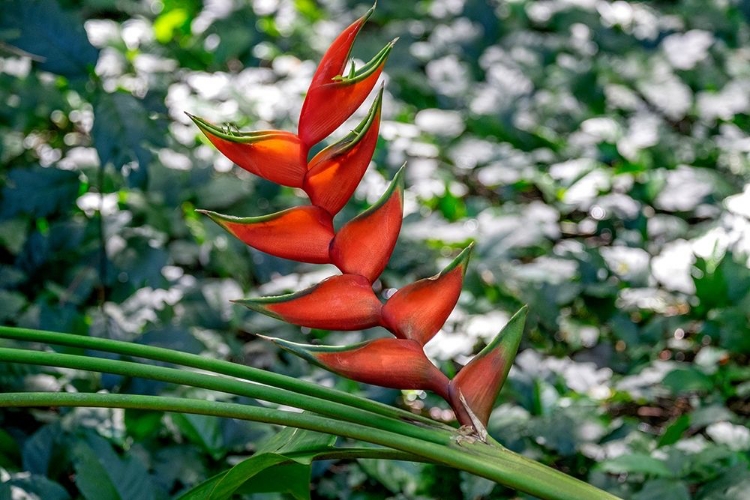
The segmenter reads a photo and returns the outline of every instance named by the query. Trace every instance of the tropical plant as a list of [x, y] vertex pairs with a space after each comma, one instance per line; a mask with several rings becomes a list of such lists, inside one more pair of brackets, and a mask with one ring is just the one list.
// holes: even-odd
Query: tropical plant
[[[248, 245], [278, 257], [304, 262], [335, 265], [342, 272], [306, 290], [283, 296], [245, 299], [237, 302], [263, 314], [303, 327], [352, 331], [381, 325], [395, 336], [349, 346], [302, 345], [276, 338], [270, 340], [284, 349], [333, 372], [358, 381], [398, 389], [430, 390], [447, 400], [462, 428], [456, 429], [421, 416], [290, 377], [172, 350], [105, 339], [0, 326], [0, 337], [21, 341], [96, 350], [171, 364], [180, 368], [22, 348], [0, 348], [1, 361], [79, 369], [156, 380], [217, 391], [305, 410], [301, 412], [236, 403], [161, 396], [78, 392], [22, 392], [0, 394], [0, 407], [79, 406], [140, 409], [229, 417], [288, 426], [248, 459], [183, 494], [180, 499], [227, 498], [237, 491], [260, 491], [268, 487], [270, 473], [293, 478], [291, 493], [300, 499], [308, 497], [306, 484], [298, 479], [309, 475], [312, 460], [339, 458], [387, 458], [430, 462], [454, 467], [546, 499], [599, 499], [616, 497], [510, 451], [489, 437], [485, 429], [492, 407], [511, 366], [523, 332], [526, 308], [515, 314], [499, 334], [451, 380], [431, 363], [422, 349], [438, 332], [458, 300], [471, 249], [467, 246], [440, 274], [402, 287], [381, 303], [371, 287], [388, 263], [401, 227], [404, 184], [402, 166], [378, 203], [335, 230], [333, 218], [348, 201], [370, 163], [377, 139], [383, 92], [379, 92], [364, 120], [342, 139], [307, 159], [312, 148], [345, 122], [360, 107], [374, 87], [395, 41], [390, 43], [362, 68], [345, 71], [353, 43], [373, 9], [342, 32], [323, 57], [303, 103], [297, 134], [274, 130], [245, 133], [190, 116], [212, 143], [231, 160], [249, 172], [282, 185], [303, 189], [312, 203], [262, 217], [237, 217], [201, 211]], [[334, 434], [379, 447], [335, 447]]]

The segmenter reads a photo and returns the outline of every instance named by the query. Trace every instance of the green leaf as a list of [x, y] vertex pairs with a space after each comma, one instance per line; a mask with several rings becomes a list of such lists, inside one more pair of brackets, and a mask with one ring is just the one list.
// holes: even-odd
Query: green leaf
[[686, 414], [679, 417], [668, 426], [660, 438], [657, 445], [658, 447], [667, 446], [675, 443], [680, 440], [685, 431], [689, 429], [691, 424], [691, 416]]
[[[27, 222], [22, 219], [19, 218], [0, 221], [0, 245], [4, 246], [11, 254], [16, 255], [21, 251], [28, 235], [26, 234]], [[0, 281], [4, 282], [6, 286], [13, 280], [4, 279], [0, 275]], [[4, 272], [12, 272], [19, 273], [17, 270], [10, 271], [10, 267]], [[2, 205], [0, 202], [0, 214], [3, 210]], [[13, 207], [14, 210], [19, 207]], [[6, 195], [3, 192], [3, 197]]]
[[280, 454], [295, 453], [302, 453], [312, 451], [318, 452], [323, 449], [327, 450], [332, 448], [336, 439], [335, 436], [291, 427], [287, 427], [275, 434], [259, 445], [256, 454], [263, 453], [276, 453]]
[[[266, 453], [254, 456], [238, 464], [228, 471], [223, 477], [219, 479], [211, 490], [208, 500], [221, 500], [230, 498], [233, 493], [243, 484], [259, 473], [275, 465], [288, 461], [289, 459], [283, 455], [271, 453]], [[285, 488], [280, 484], [277, 491], [281, 491]]]
[[[271, 467], [291, 460], [306, 467], [299, 467], [286, 470], [295, 474], [294, 480], [290, 478], [290, 484], [277, 485], [282, 488], [273, 491], [287, 491], [287, 486], [304, 481], [306, 486], [309, 485], [310, 470], [309, 466], [318, 453], [331, 450], [336, 438], [333, 436], [310, 431], [287, 427], [259, 446], [254, 456], [230, 469], [227, 473], [217, 484], [211, 494], [211, 500], [227, 498], [250, 478]], [[289, 457], [293, 453], [295, 457]]]
[[132, 185], [144, 187], [147, 179], [147, 169], [153, 158], [152, 149], [163, 142], [164, 133], [155, 120], [151, 119], [149, 111], [140, 100], [126, 92], [108, 93], [101, 91], [95, 94], [93, 99], [95, 119], [91, 134], [102, 165], [112, 164], [116, 169], [121, 170], [128, 164], [128, 179]]
[[681, 481], [665, 479], [656, 479], [645, 483], [643, 489], [633, 496], [631, 500], [662, 500], [666, 499], [673, 500], [690, 500], [691, 497], [687, 485]]
[[[310, 464], [300, 464], [295, 462], [278, 464], [267, 468], [261, 471], [253, 477], [251, 481], [247, 481], [239, 488], [236, 491], [243, 494], [254, 493], [270, 493], [275, 492], [288, 494], [297, 500], [310, 500], [310, 490], [311, 468]], [[283, 481], [278, 480], [283, 477]]]
[[13, 437], [4, 430], [0, 429], [0, 468], [14, 468], [19, 461], [21, 456], [19, 447]]
[[391, 460], [369, 459], [360, 459], [358, 462], [367, 475], [373, 478], [395, 494], [402, 493], [409, 497], [413, 496], [422, 490], [426, 486], [421, 480], [421, 475], [424, 465], [416, 463]]
[[94, 451], [83, 443], [81, 442], [75, 445], [72, 452], [73, 456], [73, 463], [76, 471], [75, 482], [80, 491], [87, 500], [92, 500], [96, 499], [109, 500], [122, 499], [108, 474], [107, 470], [102, 463], [100, 463]]
[[24, 469], [34, 474], [43, 475], [47, 475], [57, 440], [61, 433], [60, 425], [55, 424], [51, 424], [41, 428], [28, 439], [24, 442], [22, 450], [22, 459]]
[[147, 438], [152, 437], [158, 434], [162, 427], [162, 418], [164, 414], [160, 412], [149, 411], [133, 409], [126, 409], [124, 413], [124, 422], [128, 433], [137, 441], [142, 441]]
[[76, 475], [75, 480], [76, 485], [87, 500], [126, 500], [133, 499], [152, 500], [156, 498], [154, 489], [144, 466], [134, 457], [130, 456], [122, 458], [118, 457], [108, 442], [102, 438], [95, 435], [89, 434], [84, 439], [73, 441], [71, 456]]
[[0, 204], [0, 218], [8, 218], [24, 213], [37, 217], [45, 217], [64, 210], [74, 207], [79, 188], [79, 183], [78, 173], [50, 168], [33, 167], [13, 169], [8, 175], [7, 183], [2, 190], [2, 200]]
[[70, 500], [70, 496], [66, 490], [60, 485], [44, 476], [36, 475], [30, 475], [26, 473], [19, 473], [21, 474], [12, 475], [0, 485], [0, 500], [13, 500], [18, 499], [37, 500]]
[[712, 390], [714, 386], [712, 379], [695, 368], [678, 368], [668, 373], [663, 379], [662, 384], [669, 389], [675, 394], [679, 394], [689, 392], [707, 392]]
[[601, 469], [607, 472], [615, 474], [642, 474], [647, 476], [666, 477], [673, 477], [674, 475], [664, 462], [647, 455], [638, 453], [627, 455], [623, 455], [613, 459], [605, 461], [600, 464]]
[[750, 471], [748, 471], [747, 463], [738, 463], [737, 465], [724, 469], [725, 471], [721, 476], [703, 486], [698, 492], [695, 498], [702, 500], [746, 500], [748, 491], [750, 491]]
[[63, 11], [55, 0], [11, 0], [3, 3], [0, 21], [0, 39], [34, 56], [40, 69], [71, 78], [83, 78], [92, 73], [98, 59], [98, 50], [89, 42], [81, 20], [70, 13]]
[[0, 323], [6, 323], [9, 319], [13, 319], [25, 306], [27, 302], [23, 294], [16, 292], [12, 292], [5, 290], [0, 290]]
[[[195, 500], [209, 498], [213, 500], [229, 498], [241, 486], [245, 492], [287, 492], [298, 498], [307, 499], [307, 496], [300, 496], [303, 489], [309, 492], [310, 464], [319, 453], [330, 451], [336, 438], [333, 436], [310, 431], [287, 427], [259, 445], [255, 455], [241, 462], [228, 471], [217, 475], [202, 483], [179, 497], [179, 500]], [[294, 462], [297, 467], [287, 467], [289, 462]], [[278, 477], [285, 477], [283, 482], [278, 481]], [[252, 484], [245, 484], [252, 478]], [[304, 483], [304, 488], [299, 487]]]
[[200, 415], [188, 414], [175, 414], [171, 416], [172, 420], [180, 430], [184, 434], [194, 443], [199, 445], [216, 459], [220, 458], [225, 453], [221, 430], [221, 421], [213, 417]]

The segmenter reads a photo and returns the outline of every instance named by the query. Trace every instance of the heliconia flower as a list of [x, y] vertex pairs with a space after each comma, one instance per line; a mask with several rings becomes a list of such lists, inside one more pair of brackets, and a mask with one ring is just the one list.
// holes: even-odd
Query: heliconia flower
[[350, 346], [319, 346], [298, 344], [279, 339], [269, 339], [281, 347], [328, 370], [356, 381], [397, 389], [422, 389], [432, 391], [446, 398], [449, 381], [446, 376], [431, 363], [418, 343], [410, 340], [382, 338]]
[[398, 337], [417, 341], [421, 345], [425, 344], [438, 332], [455, 306], [461, 291], [464, 276], [473, 244], [465, 249], [438, 275], [412, 283], [400, 289], [388, 299], [382, 310], [382, 324]]
[[344, 225], [336, 234], [331, 244], [330, 251], [331, 261], [344, 273], [364, 276], [372, 284], [385, 268], [394, 248], [401, 228], [403, 215], [404, 166], [395, 175], [389, 187], [377, 203]]
[[381, 304], [375, 295], [368, 280], [364, 276], [352, 275], [338, 275], [326, 279], [319, 284], [298, 292], [281, 296], [236, 300], [235, 302], [263, 314], [300, 326], [330, 330], [358, 330], [379, 325]]
[[302, 187], [307, 170], [306, 156], [307, 152], [298, 136], [290, 132], [273, 130], [246, 132], [232, 131], [225, 127], [220, 127], [209, 123], [201, 118], [187, 114], [217, 149], [233, 162], [242, 168], [258, 176], [278, 184], [293, 187]]
[[302, 262], [322, 264], [330, 263], [329, 246], [334, 236], [334, 232], [331, 215], [323, 209], [313, 206], [300, 206], [269, 215], [256, 217], [235, 217], [204, 210], [199, 210], [243, 242], [252, 247], [275, 256]]
[[381, 73], [386, 60], [396, 40], [389, 43], [370, 61], [357, 71], [351, 70], [347, 75], [343, 74], [354, 42], [358, 33], [375, 8], [373, 7], [364, 16], [353, 23], [336, 38], [323, 57], [313, 78], [301, 110], [298, 132], [300, 138], [307, 148], [321, 141], [342, 124], [363, 102], [374, 86]]
[[461, 407], [460, 394], [464, 398], [471, 411], [480, 421], [482, 425], [486, 426], [495, 401], [506, 379], [515, 357], [523, 334], [528, 309], [524, 305], [510, 320], [493, 341], [489, 344], [466, 365], [458, 373], [450, 383], [450, 400], [453, 407]]
[[381, 89], [368, 114], [362, 122], [344, 138], [319, 152], [309, 163], [303, 187], [313, 204], [323, 208], [334, 216], [346, 204], [360, 182], [372, 158], [378, 138], [383, 89]]

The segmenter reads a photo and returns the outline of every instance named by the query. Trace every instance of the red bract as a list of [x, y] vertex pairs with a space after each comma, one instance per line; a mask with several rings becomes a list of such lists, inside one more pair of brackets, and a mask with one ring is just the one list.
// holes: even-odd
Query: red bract
[[381, 89], [365, 119], [355, 129], [342, 139], [318, 153], [309, 163], [309, 170], [305, 178], [303, 187], [314, 205], [319, 206], [334, 215], [346, 204], [360, 182], [371, 160], [377, 143], [383, 91]]
[[340, 275], [328, 278], [319, 284], [299, 292], [282, 296], [239, 300], [235, 302], [256, 311], [296, 325], [331, 330], [357, 330], [376, 326], [380, 319], [381, 304], [373, 292], [369, 282], [365, 277], [354, 275]]
[[352, 70], [349, 74], [343, 75], [352, 46], [361, 28], [374, 10], [370, 9], [364, 16], [353, 23], [334, 41], [324, 56], [314, 76], [302, 107], [298, 128], [299, 136], [307, 148], [321, 141], [341, 125], [362, 103], [370, 93], [381, 73], [395, 40], [388, 44], [370, 61], [357, 71]]
[[495, 401], [506, 378], [518, 349], [523, 331], [528, 308], [524, 307], [516, 313], [493, 341], [489, 344], [465, 366], [457, 374], [450, 384], [450, 397], [454, 407], [461, 407], [460, 394], [463, 396], [470, 409], [482, 424], [486, 426]]
[[334, 234], [331, 216], [323, 209], [312, 206], [304, 206], [289, 209], [273, 214], [257, 217], [235, 217], [204, 210], [199, 210], [239, 239], [254, 248], [276, 256], [303, 262], [323, 264], [330, 262], [329, 247]]
[[329, 83], [337, 76], [342, 75], [350, 55], [353, 44], [359, 32], [369, 18], [374, 13], [375, 5], [361, 17], [344, 30], [332, 43], [322, 58], [311, 81], [310, 88], [317, 87]]
[[187, 114], [212, 143], [220, 151], [229, 159], [242, 168], [254, 174], [273, 182], [290, 187], [302, 187], [305, 176], [307, 172], [306, 155], [299, 137], [292, 133], [283, 131], [232, 132], [228, 129], [215, 126], [200, 118]]
[[344, 225], [337, 233], [331, 244], [331, 261], [345, 273], [356, 274], [366, 277], [369, 282], [374, 282], [386, 266], [397, 240], [402, 223], [403, 203], [403, 166], [394, 178], [389, 188], [376, 204]]
[[412, 339], [424, 346], [440, 329], [453, 309], [459, 297], [472, 246], [471, 244], [447, 267], [438, 275], [415, 282], [402, 288], [389, 298], [382, 310], [383, 325], [393, 332], [399, 338]]
[[342, 376], [365, 383], [369, 383], [396, 389], [427, 389], [447, 398], [448, 378], [434, 366], [425, 355], [420, 345], [414, 341], [397, 339], [378, 339], [356, 345], [339, 347], [304, 345], [277, 339], [271, 339], [279, 346], [291, 352]]

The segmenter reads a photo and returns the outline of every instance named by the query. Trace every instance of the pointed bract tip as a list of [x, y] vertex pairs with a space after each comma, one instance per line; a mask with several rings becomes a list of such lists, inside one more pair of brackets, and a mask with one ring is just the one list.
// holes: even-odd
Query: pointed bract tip
[[208, 217], [215, 221], [221, 217], [221, 214], [218, 213], [210, 210], [202, 209], [195, 209], [195, 212]]
[[462, 267], [462, 274], [465, 275], [469, 260], [473, 249], [475, 244], [472, 242], [457, 255], [456, 258], [437, 276], [443, 276], [457, 267], [460, 266]]
[[390, 185], [383, 197], [383, 198], [387, 198], [393, 191], [397, 189], [401, 192], [402, 198], [405, 185], [405, 169], [402, 165], [393, 177]]
[[[357, 83], [364, 80], [376, 72], [381, 70], [389, 56], [397, 40], [397, 38], [387, 44], [374, 56], [365, 64], [362, 67], [348, 75], [341, 74], [332, 78], [332, 82], [347, 85]], [[371, 84], [374, 85], [375, 81]]]
[[403, 167], [397, 171], [388, 187], [379, 200], [356, 218], [366, 217], [367, 215], [377, 211], [381, 207], [386, 204], [396, 190], [398, 190], [400, 199], [403, 199], [404, 185], [404, 180]]
[[373, 4], [368, 10], [362, 17], [364, 21], [368, 20], [374, 12], [377, 6], [377, 0], [375, 0]]
[[281, 316], [267, 309], [265, 306], [268, 302], [263, 299], [268, 299], [264, 297], [255, 299], [251, 298], [247, 299], [234, 299], [229, 301], [235, 304], [241, 305], [253, 311], [272, 317], [276, 319], [283, 320]]
[[525, 305], [517, 311], [489, 344], [477, 354], [477, 358], [480, 358], [496, 349], [499, 345], [503, 344], [503, 352], [508, 353], [510, 358], [508, 361], [511, 365], [516, 354], [523, 336], [525, 324], [528, 312], [528, 306]]
[[278, 346], [286, 351], [298, 356], [316, 365], [323, 366], [311, 352], [316, 346], [300, 344], [277, 338], [270, 338], [271, 341]]
[[213, 222], [226, 229], [226, 223], [231, 222], [234, 218], [231, 216], [221, 214], [217, 212], [212, 211], [203, 209], [196, 209], [195, 211], [210, 218]]

